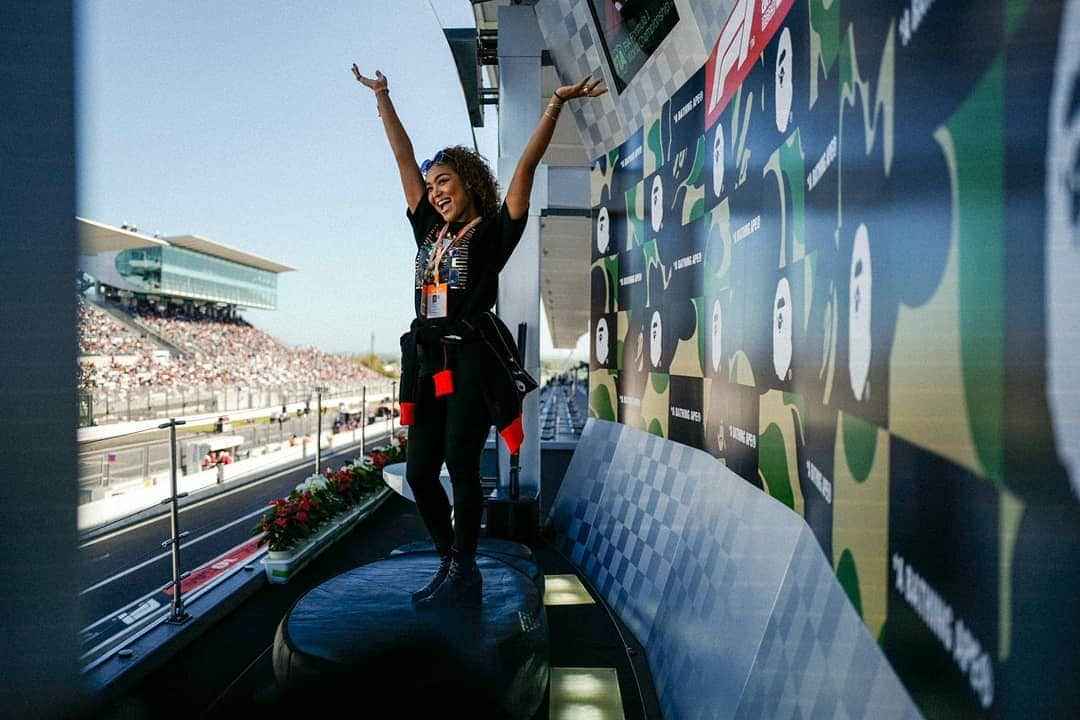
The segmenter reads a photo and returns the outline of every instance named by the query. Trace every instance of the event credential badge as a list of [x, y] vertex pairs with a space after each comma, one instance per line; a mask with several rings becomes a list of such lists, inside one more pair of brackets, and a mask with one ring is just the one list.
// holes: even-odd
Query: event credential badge
[[425, 316], [428, 318], [441, 318], [447, 316], [448, 285], [444, 282], [439, 283], [429, 284], [424, 286]]

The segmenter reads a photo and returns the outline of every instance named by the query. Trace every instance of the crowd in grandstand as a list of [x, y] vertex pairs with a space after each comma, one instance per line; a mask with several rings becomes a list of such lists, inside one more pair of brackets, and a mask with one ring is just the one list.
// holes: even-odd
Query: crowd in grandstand
[[80, 356], [95, 355], [129, 355], [152, 351], [156, 348], [143, 336], [137, 335], [117, 322], [104, 311], [87, 302], [83, 297], [79, 296], [77, 300], [79, 320], [78, 325], [78, 351]]
[[[289, 348], [234, 314], [150, 303], [129, 303], [124, 309], [133, 325], [141, 329], [139, 334], [123, 326], [107, 313], [80, 297], [78, 302], [79, 322], [79, 387], [83, 389], [103, 388], [118, 389], [146, 386], [174, 387], [241, 386], [254, 388], [301, 384], [359, 385], [381, 379], [375, 372], [345, 357], [333, 355], [309, 346]], [[162, 352], [148, 338], [159, 338], [178, 350], [179, 356]]]

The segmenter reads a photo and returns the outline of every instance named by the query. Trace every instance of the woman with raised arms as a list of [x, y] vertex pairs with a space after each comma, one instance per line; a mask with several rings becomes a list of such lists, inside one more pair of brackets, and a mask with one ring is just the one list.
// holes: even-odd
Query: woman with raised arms
[[[418, 165], [411, 142], [392, 104], [387, 76], [377, 69], [374, 78], [363, 76], [355, 63], [351, 69], [357, 81], [372, 91], [398, 168], [416, 246], [414, 286], [415, 319], [402, 339], [401, 422], [409, 427], [406, 477], [427, 530], [440, 556], [440, 565], [429, 583], [412, 595], [417, 606], [440, 605], [478, 606], [482, 596], [482, 577], [475, 560], [483, 508], [479, 461], [493, 423], [513, 455], [522, 443], [521, 400], [537, 384], [525, 371], [510, 332], [492, 310], [497, 299], [498, 277], [524, 232], [535, 171], [549, 144], [563, 104], [579, 98], [594, 98], [608, 91], [590, 77], [556, 90], [521, 156], [501, 203], [493, 173], [482, 156], [461, 144], [446, 147]], [[453, 489], [453, 522], [450, 503], [438, 477], [445, 460]]]

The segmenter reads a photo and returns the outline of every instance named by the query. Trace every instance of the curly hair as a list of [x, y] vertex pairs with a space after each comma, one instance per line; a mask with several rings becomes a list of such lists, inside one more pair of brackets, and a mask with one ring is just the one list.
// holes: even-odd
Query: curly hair
[[498, 214], [500, 207], [498, 183], [488, 163], [484, 157], [465, 146], [457, 145], [444, 148], [435, 156], [441, 156], [440, 163], [449, 165], [455, 169], [471, 196], [475, 207], [484, 218], [491, 218]]

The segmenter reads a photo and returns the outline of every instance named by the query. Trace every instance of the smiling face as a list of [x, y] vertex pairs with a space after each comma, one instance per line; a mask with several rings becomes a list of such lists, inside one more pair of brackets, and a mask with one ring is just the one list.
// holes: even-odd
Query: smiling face
[[467, 222], [478, 215], [471, 195], [457, 171], [449, 165], [435, 164], [430, 167], [425, 178], [429, 202], [446, 222]]

